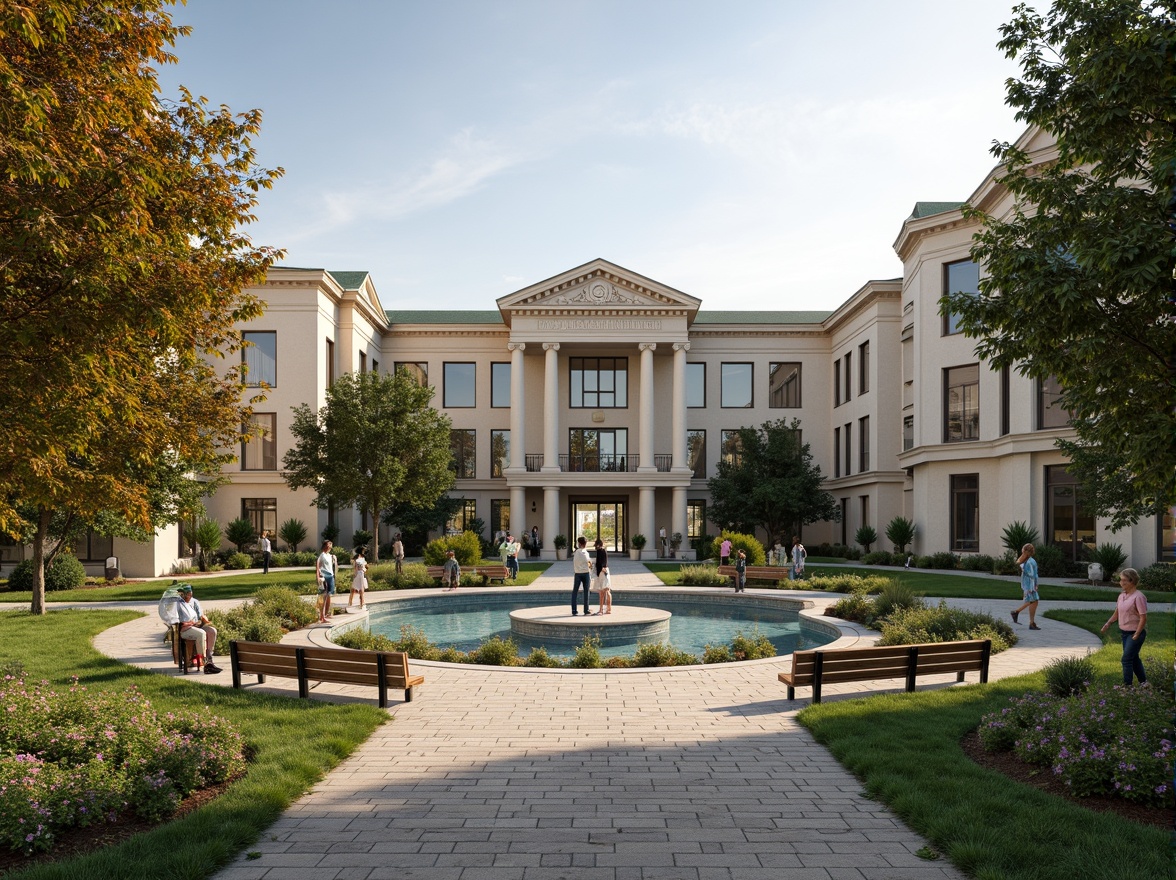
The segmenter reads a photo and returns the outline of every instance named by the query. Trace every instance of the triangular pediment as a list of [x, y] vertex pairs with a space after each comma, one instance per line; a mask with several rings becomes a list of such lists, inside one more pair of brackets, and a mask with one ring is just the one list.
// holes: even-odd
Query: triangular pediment
[[700, 305], [700, 300], [606, 260], [598, 259], [497, 299], [497, 304], [508, 327], [514, 314], [609, 311], [618, 310], [626, 312], [663, 313], [670, 311], [679, 314], [686, 312], [692, 321]]

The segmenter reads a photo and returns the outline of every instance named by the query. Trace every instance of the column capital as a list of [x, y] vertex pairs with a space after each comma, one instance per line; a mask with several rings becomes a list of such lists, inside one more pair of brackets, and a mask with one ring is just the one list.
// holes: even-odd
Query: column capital
[[673, 344], [672, 348], [674, 352], [682, 351], [689, 351], [691, 346], [689, 342], [678, 342]]
[[518, 342], [508, 342], [507, 347], [509, 351], [524, 351], [526, 347], [526, 343]]
[[639, 351], [654, 351], [657, 347], [657, 343], [648, 342], [644, 342], [638, 344]]
[[544, 351], [558, 351], [560, 348], [560, 343], [555, 342], [553, 343], [543, 343], [542, 347]]

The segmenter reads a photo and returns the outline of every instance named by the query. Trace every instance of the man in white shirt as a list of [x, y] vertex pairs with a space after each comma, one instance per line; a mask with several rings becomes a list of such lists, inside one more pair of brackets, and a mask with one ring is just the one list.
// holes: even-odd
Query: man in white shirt
[[194, 659], [197, 665], [203, 662], [205, 674], [216, 674], [222, 671], [213, 661], [213, 654], [218, 633], [217, 629], [208, 623], [208, 618], [203, 613], [199, 602], [193, 596], [193, 588], [188, 584], [181, 584], [178, 588], [181, 601], [176, 604], [180, 627], [180, 635], [182, 639], [196, 642], [196, 655]]
[[272, 545], [268, 535], [268, 531], [261, 532], [261, 544], [263, 568], [263, 574], [268, 575], [270, 563], [272, 558]]
[[585, 615], [589, 615], [590, 583], [590, 574], [592, 566], [592, 561], [586, 548], [586, 538], [582, 536], [577, 539], [577, 548], [573, 555], [574, 579], [571, 606], [573, 616], [577, 615], [576, 604], [578, 591], [582, 585], [584, 594], [583, 601], [583, 610]]

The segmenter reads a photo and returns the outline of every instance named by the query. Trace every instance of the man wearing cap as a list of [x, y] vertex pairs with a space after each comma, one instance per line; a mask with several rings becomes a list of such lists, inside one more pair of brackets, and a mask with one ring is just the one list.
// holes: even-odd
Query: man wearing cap
[[203, 614], [199, 601], [194, 598], [192, 586], [185, 583], [178, 586], [180, 601], [176, 606], [181, 629], [180, 633], [181, 639], [196, 641], [196, 655], [194, 660], [198, 667], [203, 661], [205, 674], [216, 674], [222, 671], [213, 661], [213, 655], [218, 632]]

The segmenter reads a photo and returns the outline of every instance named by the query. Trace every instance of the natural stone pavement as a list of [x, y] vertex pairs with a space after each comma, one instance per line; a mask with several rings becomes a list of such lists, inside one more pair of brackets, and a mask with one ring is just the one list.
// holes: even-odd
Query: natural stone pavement
[[[809, 704], [807, 687], [790, 703], [775, 675], [792, 661], [784, 659], [661, 670], [552, 671], [450, 666], [413, 661], [413, 669], [427, 677], [412, 703], [394, 703], [390, 721], [295, 804], [256, 843], [216, 876], [220, 880], [378, 880], [382, 878], [428, 878], [432, 880], [757, 880], [914, 880], [964, 877], [944, 860], [926, 861], [915, 854], [927, 843], [862, 791], [861, 785], [796, 722], [796, 711]], [[1040, 633], [1019, 626], [1021, 645], [992, 659], [993, 679], [1037, 669], [1057, 656], [1081, 654], [1100, 646], [1093, 634], [1042, 618]], [[108, 656], [176, 675], [158, 641], [163, 629], [152, 615], [105, 631], [94, 642]], [[615, 560], [612, 567], [615, 602], [622, 604], [625, 588], [660, 585], [643, 565]], [[901, 689], [900, 681], [825, 687], [825, 700]], [[569, 588], [570, 563], [557, 563], [528, 589]], [[371, 690], [319, 685], [315, 697], [374, 700]], [[1011, 600], [948, 601], [1003, 616], [1018, 603]], [[874, 634], [849, 628], [839, 644], [868, 643]], [[326, 626], [291, 635], [297, 641], [325, 642]], [[295, 694], [294, 683], [270, 678], [262, 689]], [[189, 677], [200, 684], [230, 684], [226, 661], [223, 675]], [[819, 614], [830, 595], [802, 593]], [[1042, 603], [1042, 607], [1102, 607], [1105, 603]], [[950, 686], [951, 675], [927, 680], [928, 687]], [[1010, 598], [1020, 594], [1017, 583], [1009, 580]], [[373, 602], [392, 597], [374, 592]]]

